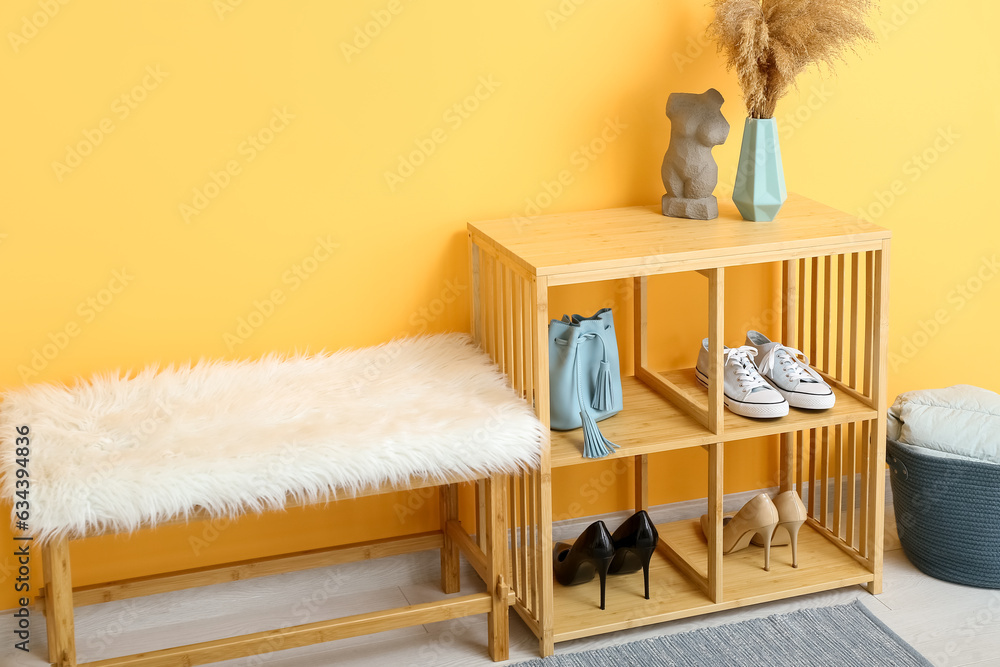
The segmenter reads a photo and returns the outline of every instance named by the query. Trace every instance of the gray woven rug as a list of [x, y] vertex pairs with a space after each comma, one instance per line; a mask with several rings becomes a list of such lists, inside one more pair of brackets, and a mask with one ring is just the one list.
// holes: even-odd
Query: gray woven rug
[[880, 621], [859, 601], [846, 605], [816, 608], [634, 642], [617, 646], [519, 663], [516, 667], [605, 667], [609, 665], [640, 665], [644, 667], [735, 667], [795, 665], [807, 665], [811, 667], [891, 667], [927, 666], [932, 664]]

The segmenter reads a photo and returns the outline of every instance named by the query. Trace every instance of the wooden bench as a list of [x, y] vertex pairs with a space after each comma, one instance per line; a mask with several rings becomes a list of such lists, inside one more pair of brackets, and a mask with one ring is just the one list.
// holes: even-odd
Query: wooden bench
[[[546, 434], [528, 406], [505, 383], [503, 376], [466, 336], [450, 334], [397, 341], [384, 346], [334, 354], [222, 364], [201, 363], [191, 368], [148, 371], [129, 377], [99, 377], [71, 388], [29, 387], [5, 393], [0, 408], [0, 439], [26, 424], [31, 433], [32, 518], [29, 527], [42, 551], [44, 586], [35, 600], [46, 616], [50, 663], [63, 667], [76, 665], [74, 607], [244, 579], [440, 548], [442, 587], [445, 593], [459, 592], [459, 552], [464, 555], [486, 584], [487, 592], [86, 663], [95, 667], [196, 665], [483, 613], [488, 613], [488, 650], [494, 661], [508, 658], [509, 579], [506, 474], [536, 465]], [[77, 587], [72, 585], [69, 543], [73, 540], [174, 523], [282, 509], [351, 497], [439, 486], [441, 525], [437, 531]], [[475, 540], [458, 518], [458, 485], [469, 481], [478, 485]], [[125, 424], [155, 410], [161, 419], [153, 433], [130, 442]], [[6, 445], [0, 459], [4, 489], [12, 493], [16, 464]], [[284, 417], [285, 443], [267, 447], [267, 425]], [[186, 485], [183, 504], [172, 507], [162, 494], [171, 484]], [[209, 417], [205, 428], [193, 428], [206, 413], [228, 423], [220, 430]], [[209, 476], [202, 484], [190, 480], [192, 466]], [[259, 484], [260, 497], [247, 500], [247, 483]], [[339, 464], [335, 453], [344, 441], [351, 448]], [[357, 421], [365, 437], [357, 439], [346, 430]], [[261, 398], [257, 376], [263, 376], [268, 395]], [[390, 460], [388, 467], [366, 464], [380, 457]], [[198, 447], [200, 431], [211, 436]], [[230, 394], [218, 390], [233, 382]], [[150, 455], [156, 466], [144, 467]], [[322, 379], [336, 373], [333, 384]], [[212, 399], [222, 407], [205, 406]]]

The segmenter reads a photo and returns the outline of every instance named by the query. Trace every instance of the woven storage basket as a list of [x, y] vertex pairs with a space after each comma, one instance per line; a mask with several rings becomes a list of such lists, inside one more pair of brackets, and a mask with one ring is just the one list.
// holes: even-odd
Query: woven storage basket
[[981, 462], [950, 459], [920, 453], [889, 440], [887, 444], [887, 461], [891, 470], [890, 478], [898, 533], [904, 551], [911, 562], [924, 573], [942, 580], [985, 588], [1000, 588], [1000, 465]]

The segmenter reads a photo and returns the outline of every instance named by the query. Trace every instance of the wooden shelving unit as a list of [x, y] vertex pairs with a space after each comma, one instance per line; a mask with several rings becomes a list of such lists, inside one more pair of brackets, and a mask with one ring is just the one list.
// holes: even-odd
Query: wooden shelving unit
[[[600, 424], [603, 434], [622, 447], [610, 456], [633, 460], [636, 510], [648, 508], [648, 454], [690, 447], [707, 448], [708, 510], [712, 526], [707, 541], [695, 520], [659, 526], [661, 541], [651, 572], [651, 600], [642, 598], [641, 577], [610, 577], [607, 610], [599, 610], [593, 586], [554, 587], [552, 572], [552, 468], [583, 464], [580, 432], [553, 433], [539, 470], [508, 478], [509, 568], [507, 575], [515, 610], [539, 639], [541, 655], [551, 655], [556, 642], [850, 585], [865, 584], [873, 594], [881, 590], [884, 489], [889, 232], [802, 197], [791, 195], [775, 223], [744, 223], [731, 202], [720, 201], [720, 217], [712, 222], [664, 218], [654, 206], [469, 223], [469, 239], [474, 335], [544, 422], [549, 423], [548, 368], [548, 289], [553, 286], [616, 279], [633, 281], [635, 376], [623, 378], [624, 411]], [[795, 410], [778, 420], [752, 420], [724, 411], [721, 382], [726, 267], [780, 261], [783, 279], [781, 341], [804, 351], [837, 392], [836, 407], [819, 413]], [[810, 519], [800, 536], [800, 568], [790, 568], [788, 548], [773, 550], [771, 572], [764, 572], [759, 548], [722, 556], [723, 457], [726, 443], [769, 435], [778, 435], [780, 489], [796, 489], [808, 507]], [[691, 369], [656, 370], [649, 367], [647, 320], [648, 276], [683, 271], [700, 272], [708, 281], [709, 389], [698, 384]]]

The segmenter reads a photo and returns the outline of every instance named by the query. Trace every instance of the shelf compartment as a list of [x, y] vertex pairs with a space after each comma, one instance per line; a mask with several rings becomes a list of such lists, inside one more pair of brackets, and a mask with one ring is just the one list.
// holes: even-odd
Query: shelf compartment
[[[625, 410], [599, 424], [603, 435], [621, 447], [603, 460], [646, 454], [708, 444], [721, 441], [726, 442], [875, 419], [877, 412], [854, 396], [835, 387], [836, 403], [832, 409], [820, 411], [805, 411], [792, 408], [788, 416], [771, 420], [750, 419], [725, 411], [723, 436], [717, 436], [646, 384], [632, 376], [622, 378]], [[582, 457], [582, 430], [551, 432], [551, 467], [575, 465], [592, 461]], [[683, 369], [661, 373], [707, 411], [707, 391], [696, 379], [694, 369]]]
[[[873, 573], [810, 526], [804, 525], [799, 534], [799, 568], [790, 567], [790, 546], [772, 548], [770, 573], [763, 571], [763, 549], [752, 546], [723, 558], [723, 602], [713, 603], [698, 584], [692, 581], [659, 550], [652, 559], [650, 577], [651, 600], [644, 600], [642, 573], [608, 577], [606, 611], [599, 610], [599, 590], [596, 578], [591, 584], [569, 587], [555, 585], [555, 638], [557, 642], [678, 619], [763, 602], [865, 583], [873, 580]], [[707, 546], [697, 520], [685, 520], [657, 526], [661, 538], [697, 572], [707, 576]]]

